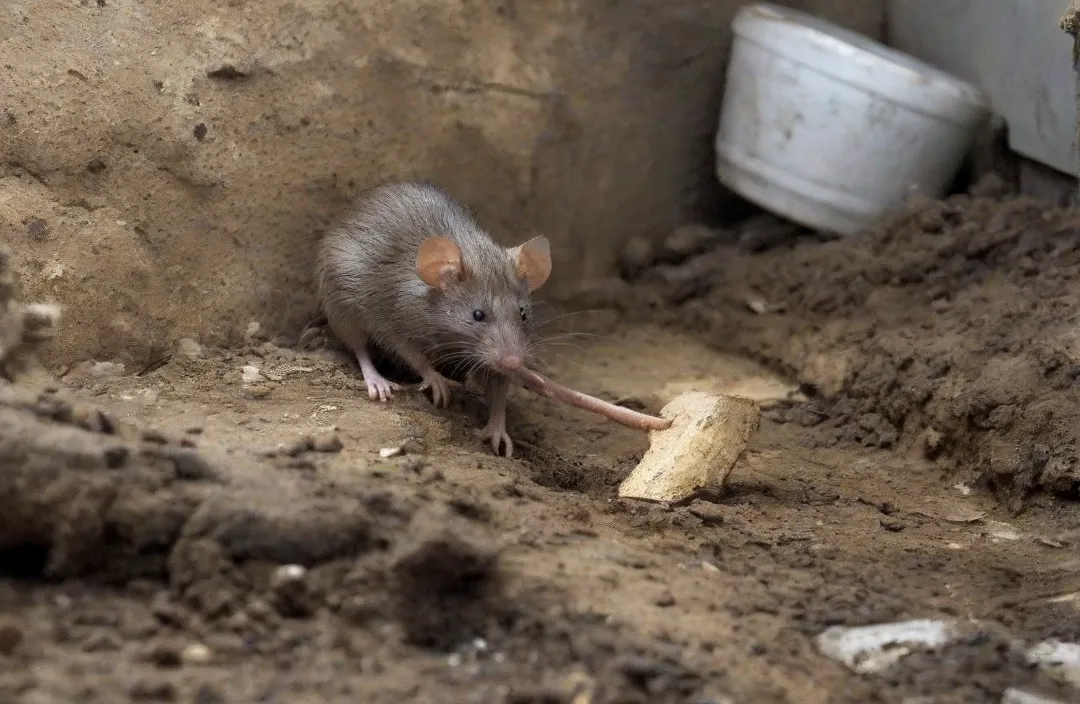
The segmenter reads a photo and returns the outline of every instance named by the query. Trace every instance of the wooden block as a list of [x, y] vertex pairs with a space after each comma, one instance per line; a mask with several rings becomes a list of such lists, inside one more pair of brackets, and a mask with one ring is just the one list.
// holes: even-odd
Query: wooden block
[[729, 473], [759, 426], [761, 413], [757, 404], [746, 398], [689, 391], [676, 397], [662, 409], [660, 415], [673, 421], [672, 426], [664, 430], [650, 431], [650, 446], [640, 462], [619, 487], [619, 497], [664, 502], [680, 502], [704, 490], [720, 493]]

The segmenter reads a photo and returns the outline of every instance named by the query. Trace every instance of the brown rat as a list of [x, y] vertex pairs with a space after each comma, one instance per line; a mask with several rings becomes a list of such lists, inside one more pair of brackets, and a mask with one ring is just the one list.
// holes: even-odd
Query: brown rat
[[371, 398], [387, 401], [400, 386], [384, 378], [372, 364], [371, 344], [396, 355], [422, 377], [421, 389], [430, 388], [436, 407], [448, 404], [452, 382], [435, 369], [439, 364], [452, 363], [484, 378], [490, 419], [478, 436], [490, 442], [495, 452], [512, 456], [513, 444], [506, 430], [506, 402], [510, 379], [530, 361], [534, 345], [531, 294], [546, 282], [552, 269], [548, 239], [539, 236], [511, 249], [497, 244], [463, 205], [435, 185], [417, 182], [383, 184], [361, 194], [348, 220], [321, 241], [317, 257], [316, 275], [321, 303], [331, 329], [355, 354]]

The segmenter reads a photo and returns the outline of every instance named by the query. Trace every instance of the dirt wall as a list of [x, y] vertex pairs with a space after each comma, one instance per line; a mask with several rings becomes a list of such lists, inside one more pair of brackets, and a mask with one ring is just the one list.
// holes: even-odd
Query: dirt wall
[[[136, 367], [165, 353], [184, 335], [212, 343], [236, 339], [253, 319], [272, 335], [294, 329], [313, 310], [309, 284], [313, 243], [357, 189], [385, 180], [427, 176], [470, 203], [497, 236], [509, 242], [542, 230], [552, 238], [556, 259], [553, 288], [609, 270], [619, 243], [635, 235], [662, 236], [669, 227], [721, 203], [711, 172], [711, 147], [732, 15], [741, 2], [691, 0], [621, 3], [581, 0], [490, 3], [456, 0], [254, 2], [85, 0], [5, 3], [0, 8], [0, 71], [4, 86], [0, 117], [0, 238], [10, 246], [30, 298], [60, 302], [67, 308], [59, 338], [45, 355], [54, 365], [85, 358], [118, 359]], [[804, 0], [798, 4], [875, 35], [881, 29], [880, 1]]]

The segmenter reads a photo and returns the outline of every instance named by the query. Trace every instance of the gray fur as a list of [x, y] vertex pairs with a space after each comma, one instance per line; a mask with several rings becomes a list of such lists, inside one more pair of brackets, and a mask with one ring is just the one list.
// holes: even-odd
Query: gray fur
[[[412, 364], [417, 352], [436, 366], [441, 361], [464, 362], [467, 367], [492, 369], [502, 354], [517, 354], [527, 361], [532, 340], [531, 315], [522, 323], [520, 309], [531, 313], [528, 285], [517, 278], [513, 253], [493, 241], [464, 206], [440, 188], [427, 183], [395, 183], [378, 186], [360, 195], [354, 210], [343, 225], [327, 235], [319, 246], [316, 274], [320, 300], [333, 333], [354, 350], [370, 342]], [[429, 288], [419, 277], [414, 266], [419, 243], [431, 236], [446, 236], [461, 248], [466, 280], [444, 292]], [[485, 322], [474, 322], [472, 310], [484, 310]]]

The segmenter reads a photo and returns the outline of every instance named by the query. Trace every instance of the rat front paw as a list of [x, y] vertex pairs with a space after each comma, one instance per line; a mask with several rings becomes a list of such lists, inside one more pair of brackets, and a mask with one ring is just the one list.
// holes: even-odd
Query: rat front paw
[[432, 371], [425, 376], [419, 388], [422, 391], [430, 388], [432, 395], [432, 402], [438, 408], [442, 408], [448, 406], [451, 398], [451, 388], [455, 383], [435, 371]]
[[[505, 428], [505, 421], [489, 422], [489, 424], [476, 432], [477, 437], [483, 441], [490, 441], [491, 446], [496, 455], [502, 455], [508, 458], [512, 458], [513, 448], [513, 443]], [[505, 452], [500, 451], [505, 447]]]

